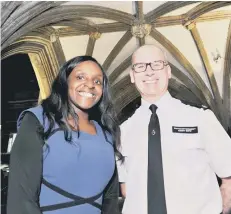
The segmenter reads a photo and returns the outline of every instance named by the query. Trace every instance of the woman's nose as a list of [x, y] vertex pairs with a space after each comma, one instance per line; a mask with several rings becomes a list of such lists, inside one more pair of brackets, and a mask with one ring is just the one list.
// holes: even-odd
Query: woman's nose
[[85, 86], [86, 86], [91, 89], [94, 88], [94, 82], [92, 80], [88, 80], [85, 82]]

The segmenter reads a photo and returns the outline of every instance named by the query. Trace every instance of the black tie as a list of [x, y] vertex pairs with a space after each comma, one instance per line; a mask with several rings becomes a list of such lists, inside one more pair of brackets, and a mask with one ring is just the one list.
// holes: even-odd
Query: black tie
[[147, 188], [148, 196], [148, 214], [167, 214], [164, 186], [163, 171], [162, 161], [161, 144], [161, 138], [159, 122], [159, 121], [157, 114], [156, 115], [157, 106], [153, 104], [149, 107], [152, 112], [152, 113], [149, 124], [149, 130], [148, 137], [149, 135], [148, 144], [148, 184]]

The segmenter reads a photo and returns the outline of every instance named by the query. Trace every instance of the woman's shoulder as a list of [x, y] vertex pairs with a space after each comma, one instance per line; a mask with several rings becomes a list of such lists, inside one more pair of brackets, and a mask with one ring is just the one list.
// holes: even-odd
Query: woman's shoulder
[[23, 112], [22, 111], [18, 118], [17, 123], [17, 128], [18, 130], [20, 126], [23, 119], [27, 113], [30, 113], [34, 115], [34, 117], [36, 117], [42, 125], [43, 115], [43, 109], [41, 105], [39, 105], [25, 110]]

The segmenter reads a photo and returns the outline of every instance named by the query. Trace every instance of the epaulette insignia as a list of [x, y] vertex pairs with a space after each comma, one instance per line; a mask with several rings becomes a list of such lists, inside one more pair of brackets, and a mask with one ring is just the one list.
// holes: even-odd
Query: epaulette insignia
[[191, 107], [202, 108], [205, 110], [209, 109], [209, 107], [205, 105], [197, 103], [190, 102], [185, 100], [180, 100], [183, 104], [193, 106]]

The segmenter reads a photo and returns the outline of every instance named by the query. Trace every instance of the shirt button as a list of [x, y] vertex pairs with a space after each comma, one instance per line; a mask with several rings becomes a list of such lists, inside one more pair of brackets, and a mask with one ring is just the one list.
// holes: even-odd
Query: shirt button
[[152, 130], [151, 134], [152, 132], [152, 135], [155, 135], [156, 131], [155, 133], [155, 130]]

